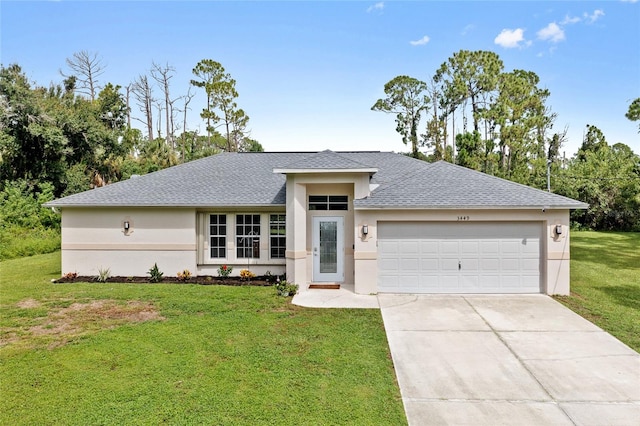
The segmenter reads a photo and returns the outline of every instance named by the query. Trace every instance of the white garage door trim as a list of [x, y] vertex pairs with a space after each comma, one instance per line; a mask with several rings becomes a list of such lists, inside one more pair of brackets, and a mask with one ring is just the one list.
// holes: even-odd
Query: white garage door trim
[[474, 223], [444, 222], [378, 222], [378, 291], [398, 293], [541, 293], [541, 246], [542, 222], [478, 222]]

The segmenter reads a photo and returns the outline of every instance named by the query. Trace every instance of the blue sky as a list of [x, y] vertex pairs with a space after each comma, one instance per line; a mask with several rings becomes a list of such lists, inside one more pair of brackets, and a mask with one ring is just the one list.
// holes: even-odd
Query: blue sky
[[[383, 85], [397, 75], [406, 74], [426, 81], [445, 60], [458, 50], [490, 50], [499, 54], [507, 70], [524, 69], [538, 73], [541, 85], [552, 92], [547, 104], [557, 115], [554, 129], [569, 128], [569, 140], [564, 149], [569, 157], [580, 146], [585, 125], [594, 124], [603, 131], [609, 143], [624, 142], [640, 153], [639, 126], [623, 117], [631, 101], [640, 96], [640, 1], [507, 2], [453, 1], [258, 2], [177, 2], [1, 1], [1, 64], [18, 63], [31, 79], [42, 85], [61, 81], [59, 70], [65, 70], [65, 59], [81, 49], [99, 53], [108, 67], [99, 81], [125, 86], [140, 74], [148, 73], [152, 61], [173, 66], [176, 70], [171, 89], [174, 96], [186, 94], [192, 69], [200, 59], [218, 60], [237, 81], [238, 103], [250, 117], [251, 135], [269, 151], [323, 149], [405, 151], [392, 116], [369, 110], [378, 98], [383, 97]], [[198, 115], [206, 99], [200, 93], [192, 102], [188, 130], [206, 129]]]

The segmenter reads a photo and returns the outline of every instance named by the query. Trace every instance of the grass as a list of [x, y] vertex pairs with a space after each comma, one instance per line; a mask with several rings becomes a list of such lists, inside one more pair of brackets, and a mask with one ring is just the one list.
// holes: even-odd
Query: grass
[[557, 297], [557, 299], [568, 307], [618, 338], [636, 351], [640, 351], [640, 233], [573, 231], [571, 235], [571, 297]]
[[60, 252], [0, 262], [0, 424], [286, 424], [305, 425], [332, 424], [407, 424], [379, 310], [323, 310], [294, 307], [285, 298], [277, 297], [274, 288], [152, 284], [50, 284], [50, 279], [60, 276]]

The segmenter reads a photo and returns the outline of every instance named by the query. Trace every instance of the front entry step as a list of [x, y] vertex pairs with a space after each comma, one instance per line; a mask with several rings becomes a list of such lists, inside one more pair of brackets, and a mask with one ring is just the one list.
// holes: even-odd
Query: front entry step
[[340, 284], [330, 283], [323, 283], [321, 284], [311, 284], [309, 285], [309, 289], [340, 289]]

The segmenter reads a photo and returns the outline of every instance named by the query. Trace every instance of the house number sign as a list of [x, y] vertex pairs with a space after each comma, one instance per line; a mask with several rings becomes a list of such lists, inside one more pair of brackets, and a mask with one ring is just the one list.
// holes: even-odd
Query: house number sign
[[457, 216], [457, 220], [460, 221], [466, 221], [470, 220], [470, 218], [467, 214], [466, 216]]

